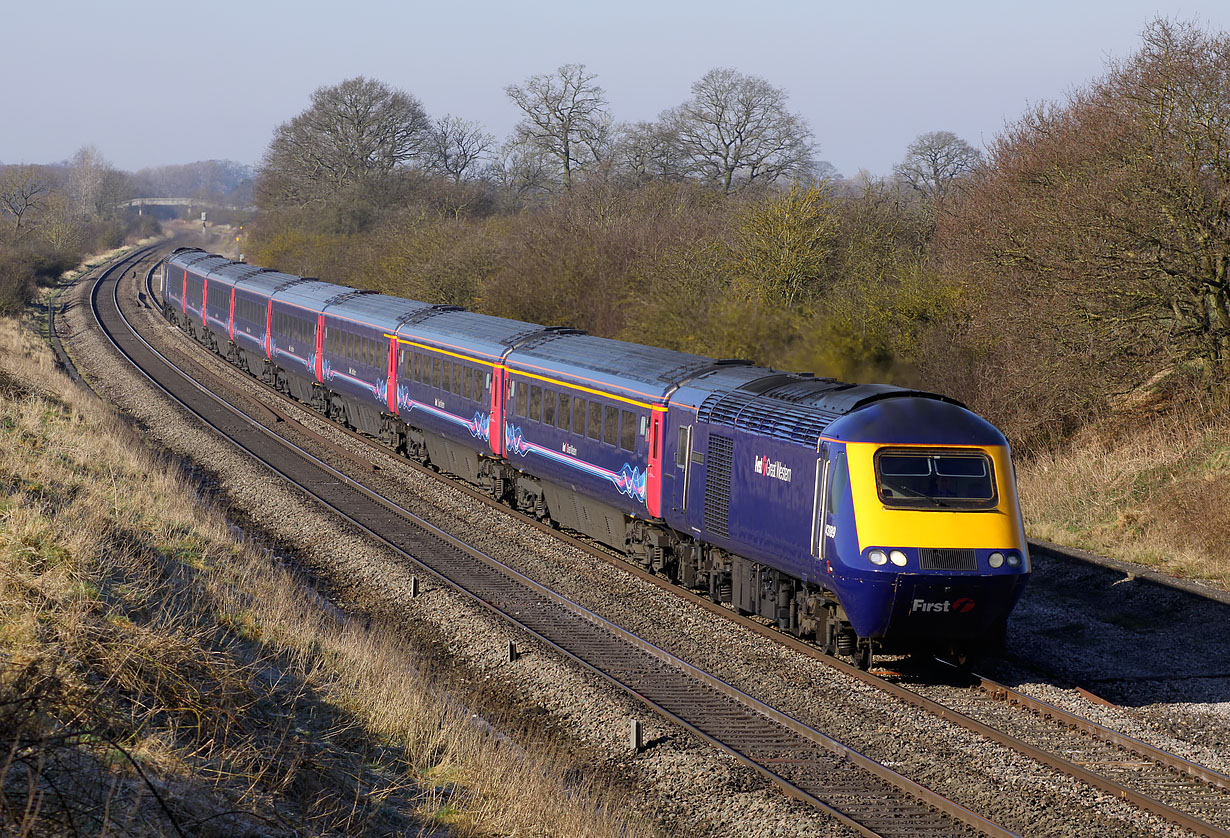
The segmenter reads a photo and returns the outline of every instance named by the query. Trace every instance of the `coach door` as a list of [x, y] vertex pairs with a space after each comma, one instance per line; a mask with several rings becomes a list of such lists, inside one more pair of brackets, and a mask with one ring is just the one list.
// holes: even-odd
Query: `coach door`
[[827, 524], [827, 516], [829, 484], [829, 473], [830, 465], [828, 457], [828, 445], [822, 445], [820, 449], [820, 456], [816, 462], [815, 485], [811, 542], [812, 548], [811, 552], [815, 558], [823, 560], [825, 556], [825, 528]]
[[839, 500], [846, 494], [848, 480], [845, 449], [840, 445], [832, 446], [825, 444], [820, 447], [820, 457], [817, 462], [815, 505], [813, 515], [812, 538], [812, 555], [821, 560], [831, 560], [827, 544], [837, 536], [837, 516]]
[[691, 489], [692, 456], [693, 452], [693, 424], [679, 427], [675, 457], [676, 477], [682, 479], [680, 494], [682, 498], [682, 511], [686, 513], [689, 508], [689, 497]]

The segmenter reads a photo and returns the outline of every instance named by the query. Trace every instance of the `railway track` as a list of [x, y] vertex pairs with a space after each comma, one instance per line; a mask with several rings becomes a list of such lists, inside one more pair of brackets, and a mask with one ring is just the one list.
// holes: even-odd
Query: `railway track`
[[[304, 450], [249, 419], [241, 409], [215, 397], [142, 338], [120, 309], [117, 272], [110, 272], [95, 284], [89, 299], [100, 328], [116, 348], [153, 383], [212, 428], [347, 521], [371, 534], [427, 573], [468, 594], [485, 607], [705, 741], [727, 752], [793, 797], [816, 807], [862, 835], [913, 836], [976, 834], [1007, 836], [1013, 833], [897, 773], [841, 743], [563, 597], [397, 505]], [[153, 268], [145, 276], [149, 289]]]
[[[559, 533], [496, 504], [477, 491], [450, 483], [475, 498], [640, 576], [711, 611], [887, 692], [903, 701], [973, 731], [1055, 769], [1139, 806], [1200, 835], [1225, 835], [1230, 813], [1230, 779], [987, 679], [960, 673], [955, 684], [910, 684], [888, 673], [866, 673], [825, 655], [816, 648], [667, 583], [659, 577], [627, 563], [609, 551]], [[776, 772], [757, 767], [797, 797], [808, 799], [805, 774], [833, 769], [810, 754], [784, 771], [781, 766], [795, 757], [763, 756], [782, 745], [777, 743], [759, 752], [761, 760], [777, 767]], [[691, 724], [687, 715], [664, 713], [715, 744], [723, 744], [720, 730], [716, 736]], [[679, 667], [666, 652], [642, 649], [657, 661], [652, 668]], [[369, 469], [372, 463], [339, 446], [337, 450]], [[566, 650], [562, 652], [599, 671], [586, 657]], [[531, 602], [542, 602], [555, 596], [542, 589]], [[602, 674], [626, 690], [644, 689]], [[843, 746], [827, 743], [824, 750], [841, 755]], [[351, 434], [364, 444], [385, 449], [363, 436]], [[822, 808], [841, 808], [812, 795]], [[740, 758], [754, 764], [756, 757], [742, 752]], [[289, 415], [273, 409], [278, 418], [292, 421]], [[986, 830], [992, 825], [972, 823], [973, 828]], [[890, 833], [882, 834], [929, 834], [925, 832]], [[903, 824], [906, 818], [889, 818]], [[539, 635], [550, 644], [549, 634]], [[709, 711], [721, 712], [715, 704]]]

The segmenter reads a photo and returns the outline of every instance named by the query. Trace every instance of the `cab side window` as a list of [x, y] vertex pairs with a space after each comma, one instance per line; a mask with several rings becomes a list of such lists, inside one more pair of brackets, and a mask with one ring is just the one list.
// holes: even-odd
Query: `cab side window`
[[829, 488], [827, 495], [826, 513], [830, 515], [836, 514], [838, 501], [845, 494], [848, 481], [848, 474], [846, 466], [846, 451], [839, 451], [833, 459], [830, 467]]

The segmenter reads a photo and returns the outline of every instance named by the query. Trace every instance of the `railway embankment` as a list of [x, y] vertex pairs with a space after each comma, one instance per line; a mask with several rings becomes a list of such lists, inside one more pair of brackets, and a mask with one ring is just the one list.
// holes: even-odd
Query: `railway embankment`
[[0, 320], [0, 608], [0, 732], [9, 754], [0, 771], [2, 819], [25, 834], [318, 834], [648, 834], [619, 795], [594, 777], [583, 777], [549, 747], [514, 747], [449, 697], [456, 686], [376, 619], [355, 620], [329, 606], [278, 561], [268, 547], [243, 538], [211, 499], [210, 487], [146, 445], [125, 419], [68, 381], [28, 320]]
[[1224, 591], [1230, 591], [1230, 560], [1225, 549], [1230, 540], [1230, 507], [1224, 501], [1230, 490], [1230, 396], [1162, 380], [1141, 388], [1131, 399], [1122, 399], [1113, 414], [1086, 427], [1063, 445], [1018, 461], [1017, 468], [1022, 510], [1030, 537], [1148, 567], [1172, 576], [1196, 580]]

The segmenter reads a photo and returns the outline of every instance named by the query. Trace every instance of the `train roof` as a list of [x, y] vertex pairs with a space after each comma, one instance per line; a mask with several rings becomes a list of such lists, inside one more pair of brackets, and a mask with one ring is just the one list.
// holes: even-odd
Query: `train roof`
[[322, 312], [332, 302], [341, 300], [347, 295], [358, 291], [354, 288], [332, 284], [313, 278], [303, 277], [297, 282], [290, 282], [276, 291], [273, 295], [274, 302], [297, 306], [318, 313]]
[[577, 333], [563, 332], [548, 333], [513, 350], [508, 359], [509, 365], [540, 373], [553, 373], [571, 378], [597, 382], [601, 386], [618, 389], [653, 400], [661, 400], [684, 381], [719, 363], [708, 357]]
[[711, 391], [698, 410], [698, 420], [798, 443], [814, 445], [823, 437], [845, 441], [874, 441], [887, 444], [998, 445], [1007, 444], [1000, 431], [953, 399], [932, 393], [884, 384], [856, 384], [792, 373], [783, 373], [759, 368], [763, 375], [746, 381], [736, 388]]
[[359, 322], [391, 334], [409, 318], [437, 307], [427, 303], [368, 291], [353, 291], [339, 290], [333, 299], [327, 302], [324, 311], [326, 317], [334, 317]]
[[218, 255], [206, 253], [205, 251], [195, 250], [174, 254], [172, 261], [180, 267], [189, 268], [195, 273], [205, 275], [224, 266], [232, 264], [230, 260]]
[[956, 445], [1007, 446], [1007, 440], [1001, 432], [985, 419], [957, 403], [934, 395], [909, 391], [901, 391], [886, 397], [863, 403], [831, 423], [826, 430], [827, 437], [850, 442], [872, 442], [891, 445]]
[[[279, 290], [304, 281], [300, 276], [265, 269], [259, 272], [248, 274], [235, 282], [237, 290], [258, 294], [266, 298], [272, 296]], [[238, 265], [244, 263], [233, 263]]]
[[477, 356], [488, 362], [496, 362], [503, 358], [509, 349], [531, 337], [549, 331], [539, 324], [497, 317], [450, 307], [436, 307], [435, 311], [420, 318], [413, 319], [403, 324], [397, 334], [404, 340], [420, 340]]

